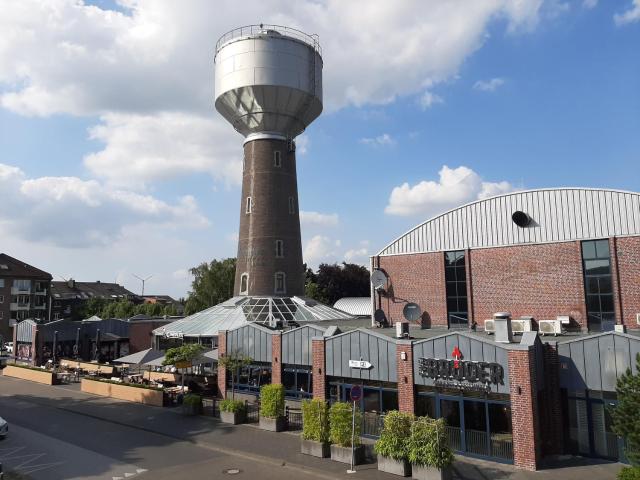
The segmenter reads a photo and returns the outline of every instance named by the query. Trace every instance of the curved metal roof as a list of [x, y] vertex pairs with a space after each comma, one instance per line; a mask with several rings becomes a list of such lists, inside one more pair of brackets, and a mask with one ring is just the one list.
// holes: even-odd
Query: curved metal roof
[[218, 336], [218, 330], [232, 330], [250, 323], [269, 325], [275, 324], [278, 320], [298, 323], [303, 322], [333, 321], [351, 319], [350, 315], [322, 304], [312, 299], [304, 297], [264, 297], [236, 296], [222, 303], [153, 330], [154, 335], [163, 336], [202, 337]]
[[347, 313], [354, 316], [365, 316], [370, 317], [372, 314], [372, 304], [371, 297], [344, 297], [335, 302], [333, 308]]
[[[421, 253], [527, 244], [544, 243], [603, 238], [617, 236], [640, 235], [640, 194], [617, 190], [586, 188], [559, 188], [521, 191], [476, 201], [441, 214], [413, 228], [380, 250], [379, 256], [413, 253]], [[533, 221], [526, 227], [518, 227], [512, 219], [512, 214], [517, 211], [525, 212]]]

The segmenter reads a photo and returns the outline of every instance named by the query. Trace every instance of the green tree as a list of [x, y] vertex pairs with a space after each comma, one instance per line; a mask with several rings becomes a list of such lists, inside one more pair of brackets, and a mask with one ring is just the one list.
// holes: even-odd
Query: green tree
[[[163, 361], [163, 365], [175, 365], [181, 363], [187, 363], [190, 365], [201, 356], [205, 349], [201, 344], [185, 344], [179, 347], [171, 348], [166, 351], [165, 358]], [[182, 389], [184, 392], [184, 369], [182, 369], [181, 382]]]
[[231, 373], [231, 382], [232, 400], [235, 400], [235, 379], [237, 374], [240, 369], [251, 364], [254, 360], [250, 357], [236, 352], [232, 352], [218, 358], [218, 365], [223, 367]]
[[344, 262], [340, 265], [336, 264], [321, 264], [318, 269], [318, 273], [314, 274], [308, 267], [305, 272], [305, 294], [309, 297], [329, 305], [333, 305], [338, 299], [345, 297], [365, 297], [370, 296], [370, 275], [368, 269], [360, 265]]
[[179, 315], [178, 314], [177, 309], [174, 304], [170, 304], [163, 307], [162, 315], [171, 316]]
[[617, 434], [626, 439], [626, 453], [627, 457], [634, 466], [640, 465], [640, 353], [636, 357], [636, 368], [638, 373], [633, 374], [630, 368], [618, 379], [616, 388], [618, 404], [611, 411], [613, 419], [613, 431]]
[[192, 284], [192, 290], [189, 294], [185, 307], [185, 314], [190, 315], [197, 312], [227, 300], [233, 296], [233, 291], [235, 276], [236, 258], [228, 258], [220, 261], [215, 259], [210, 263], [204, 263], [191, 269], [190, 272], [194, 277]]
[[109, 302], [109, 300], [103, 298], [93, 297], [85, 301], [78, 313], [80, 319], [85, 319], [90, 317], [94, 315], [101, 316], [102, 312]]

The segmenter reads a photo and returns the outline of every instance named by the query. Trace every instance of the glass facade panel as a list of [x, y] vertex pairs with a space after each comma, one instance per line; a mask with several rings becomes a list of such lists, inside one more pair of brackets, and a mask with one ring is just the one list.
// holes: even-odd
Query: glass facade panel
[[582, 241], [582, 251], [584, 275], [584, 283], [589, 330], [596, 331], [612, 330], [615, 323], [615, 311], [613, 297], [609, 244], [608, 240]]
[[426, 416], [432, 418], [436, 418], [436, 412], [435, 397], [430, 395], [418, 395], [416, 398], [416, 416]]
[[466, 282], [465, 251], [454, 251], [452, 252], [445, 252], [445, 268], [446, 290], [449, 327], [465, 327], [468, 322], [468, 307]]

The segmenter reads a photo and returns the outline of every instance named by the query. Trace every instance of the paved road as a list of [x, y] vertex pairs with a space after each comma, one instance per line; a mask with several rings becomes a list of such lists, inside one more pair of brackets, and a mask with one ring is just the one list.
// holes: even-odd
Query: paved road
[[[152, 407], [85, 394], [79, 391], [78, 385], [67, 387], [43, 385], [0, 376], [0, 415], [10, 422], [10, 438], [0, 442], [0, 460], [8, 467], [30, 475], [34, 480], [105, 479], [109, 480], [131, 478], [138, 480], [243, 478], [252, 480], [309, 479], [364, 478], [371, 480], [390, 480], [398, 478], [377, 471], [375, 463], [358, 467], [359, 474], [348, 476], [344, 465], [299, 454], [299, 436], [289, 433], [272, 434], [247, 425], [233, 427], [205, 417], [184, 417], [171, 409]], [[621, 465], [608, 463], [592, 464], [579, 459], [575, 468], [550, 469], [537, 472], [523, 472], [509, 466], [459, 457], [455, 464], [454, 478], [468, 480], [555, 480], [614, 479]], [[225, 473], [230, 470], [240, 470], [235, 476]]]

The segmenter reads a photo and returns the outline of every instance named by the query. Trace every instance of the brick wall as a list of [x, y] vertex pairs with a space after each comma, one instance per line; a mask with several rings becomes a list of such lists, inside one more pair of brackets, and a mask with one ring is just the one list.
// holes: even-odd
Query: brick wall
[[621, 237], [616, 239], [617, 260], [618, 272], [620, 283], [620, 295], [622, 307], [622, 313], [623, 323], [629, 328], [640, 328], [636, 321], [636, 313], [640, 313], [640, 237]]
[[129, 326], [129, 353], [135, 353], [153, 347], [153, 336], [152, 331], [157, 328], [166, 325], [170, 321], [163, 320], [158, 322], [152, 321], [131, 322]]
[[312, 369], [313, 397], [318, 399], [325, 400], [327, 399], [326, 385], [325, 360], [325, 341], [321, 338], [312, 338], [312, 358], [313, 364]]
[[[397, 383], [398, 393], [398, 402], [400, 411], [410, 413], [415, 413], [415, 395], [414, 386], [413, 363], [413, 347], [411, 342], [407, 341], [399, 341], [397, 345], [396, 352], [398, 384]], [[403, 352], [406, 356], [406, 360], [401, 359]]]
[[535, 378], [535, 357], [533, 349], [528, 350], [509, 350], [508, 355], [513, 434], [514, 465], [519, 468], [532, 471], [537, 470], [540, 454], [537, 399], [537, 390]]
[[282, 337], [281, 333], [271, 335], [272, 347], [272, 371], [271, 384], [282, 384]]
[[[227, 370], [218, 363], [218, 373], [217, 377], [218, 389], [218, 393], [221, 398], [226, 398]], [[226, 330], [220, 330], [218, 333], [218, 354], [219, 358], [223, 357], [227, 354]]]
[[392, 324], [398, 321], [404, 321], [402, 311], [407, 302], [417, 303], [426, 314], [425, 324], [447, 326], [446, 294], [444, 276], [444, 256], [442, 252], [380, 257], [380, 268], [384, 270], [390, 279], [390, 291], [392, 295], [382, 299], [382, 307], [388, 319]]
[[473, 280], [473, 317], [482, 327], [485, 319], [491, 318], [495, 312], [504, 311], [511, 312], [514, 318], [524, 315], [533, 315], [536, 320], [547, 319], [555, 319], [559, 315], [570, 315], [582, 329], [586, 328], [586, 314], [580, 242], [561, 243], [480, 249], [470, 251], [471, 269]]

